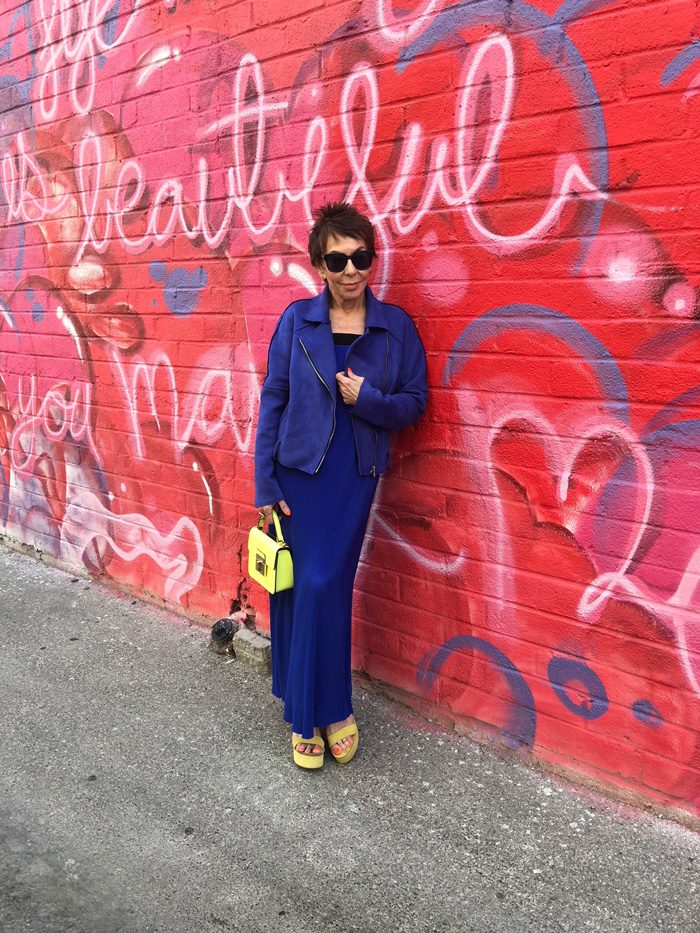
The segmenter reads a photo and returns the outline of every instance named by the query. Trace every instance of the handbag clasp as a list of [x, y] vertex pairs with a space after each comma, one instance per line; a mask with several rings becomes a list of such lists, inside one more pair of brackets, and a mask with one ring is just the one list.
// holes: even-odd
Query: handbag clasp
[[260, 552], [256, 552], [256, 559], [255, 566], [257, 572], [263, 575], [267, 574], [267, 565], [266, 558], [264, 554]]

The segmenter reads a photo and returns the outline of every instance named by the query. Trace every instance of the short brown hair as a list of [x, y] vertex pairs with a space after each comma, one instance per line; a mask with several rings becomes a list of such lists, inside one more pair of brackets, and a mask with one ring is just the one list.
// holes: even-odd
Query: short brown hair
[[353, 206], [346, 202], [329, 202], [315, 212], [315, 222], [310, 232], [308, 246], [309, 254], [312, 265], [316, 267], [320, 266], [325, 252], [328, 239], [332, 236], [345, 236], [363, 241], [367, 249], [374, 253], [375, 249], [374, 229], [370, 220]]

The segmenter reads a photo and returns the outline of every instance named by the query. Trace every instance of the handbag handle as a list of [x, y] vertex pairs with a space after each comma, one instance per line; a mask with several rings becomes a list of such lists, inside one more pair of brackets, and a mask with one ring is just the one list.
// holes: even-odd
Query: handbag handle
[[[286, 547], [284, 540], [278, 515], [273, 507], [272, 516], [275, 528], [277, 542]], [[260, 510], [258, 524], [258, 528], [262, 531], [265, 521], [265, 513]]]

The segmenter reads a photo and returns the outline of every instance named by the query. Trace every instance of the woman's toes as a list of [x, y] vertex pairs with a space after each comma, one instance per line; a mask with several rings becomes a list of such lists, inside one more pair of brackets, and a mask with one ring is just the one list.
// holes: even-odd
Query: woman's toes
[[323, 753], [323, 749], [316, 745], [302, 741], [301, 735], [300, 737], [295, 737], [295, 749], [299, 754], [306, 755], [317, 755]]

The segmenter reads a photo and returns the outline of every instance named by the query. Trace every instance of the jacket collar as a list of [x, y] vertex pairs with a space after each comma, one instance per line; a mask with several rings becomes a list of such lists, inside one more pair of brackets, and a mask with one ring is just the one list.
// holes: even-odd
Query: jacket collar
[[[330, 324], [330, 292], [327, 284], [321, 293], [309, 300], [303, 314], [303, 319], [309, 323]], [[376, 298], [368, 285], [365, 292], [366, 298], [366, 328], [380, 328], [386, 330], [390, 330], [386, 306]]]

